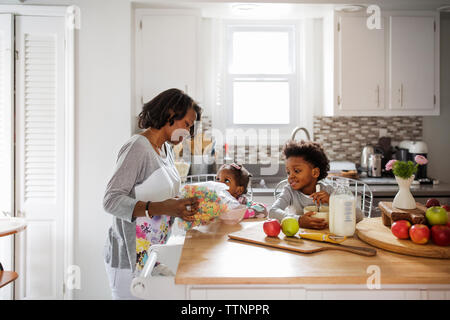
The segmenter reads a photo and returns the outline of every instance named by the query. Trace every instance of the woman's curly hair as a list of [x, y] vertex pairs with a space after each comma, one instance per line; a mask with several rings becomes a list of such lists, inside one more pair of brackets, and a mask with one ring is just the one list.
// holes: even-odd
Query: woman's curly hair
[[326, 177], [330, 168], [329, 164], [329, 160], [326, 155], [321, 145], [318, 143], [310, 141], [305, 141], [301, 140], [300, 142], [294, 140], [290, 140], [284, 145], [283, 150], [283, 155], [285, 159], [293, 156], [302, 157], [306, 161], [315, 167], [319, 168], [320, 174], [317, 180], [320, 180]]
[[[172, 88], [162, 92], [148, 102], [144, 104], [141, 112], [138, 118], [138, 126], [142, 129], [146, 129], [150, 127], [156, 129], [160, 129], [167, 123], [173, 125], [174, 121], [183, 119], [190, 108], [193, 108], [197, 115], [196, 121], [200, 121], [202, 110], [198, 105], [189, 95], [178, 89]], [[194, 137], [194, 126], [192, 126], [190, 134]]]

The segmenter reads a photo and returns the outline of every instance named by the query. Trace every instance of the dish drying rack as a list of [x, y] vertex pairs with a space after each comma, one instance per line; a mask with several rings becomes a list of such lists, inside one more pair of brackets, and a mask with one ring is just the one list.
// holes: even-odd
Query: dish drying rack
[[[185, 299], [186, 290], [184, 285], [175, 285], [175, 275], [181, 255], [184, 239], [178, 236], [179, 239], [174, 243], [151, 245], [148, 254], [148, 258], [142, 270], [132, 281], [130, 290], [133, 295], [139, 298], [151, 300], [166, 299]], [[202, 182], [212, 181], [216, 181], [216, 174], [200, 174], [196, 175], [190, 175], [183, 177], [181, 186]], [[163, 275], [152, 275], [157, 261], [164, 266], [162, 269]], [[253, 190], [249, 181], [248, 195], [253, 201]]]
[[[322, 183], [328, 185], [332, 186], [334, 188], [339, 184], [348, 187], [357, 198], [356, 205], [363, 213], [365, 217], [370, 218], [372, 213], [373, 207], [373, 194], [368, 184], [355, 179], [343, 177], [335, 176], [330, 176], [322, 180]], [[283, 187], [289, 182], [285, 179], [278, 183], [274, 190], [274, 200], [276, 200], [278, 195]]]

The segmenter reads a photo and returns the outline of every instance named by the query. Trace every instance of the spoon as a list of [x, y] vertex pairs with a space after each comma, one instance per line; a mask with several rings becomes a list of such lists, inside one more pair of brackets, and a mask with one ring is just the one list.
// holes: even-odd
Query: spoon
[[[321, 205], [319, 200], [317, 200], [318, 213], [319, 211], [320, 213], [320, 205]], [[316, 186], [316, 192], [320, 192], [320, 186], [318, 183]]]

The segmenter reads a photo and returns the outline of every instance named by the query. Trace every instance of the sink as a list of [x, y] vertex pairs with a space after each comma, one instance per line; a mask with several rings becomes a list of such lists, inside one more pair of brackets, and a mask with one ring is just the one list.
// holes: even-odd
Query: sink
[[[254, 180], [252, 178], [251, 186], [252, 188], [263, 189], [274, 189], [280, 182], [286, 178], [281, 178], [278, 180], [273, 180], [271, 179], [258, 177], [258, 178]], [[262, 185], [261, 180], [262, 178], [264, 181], [264, 183]]]
[[[272, 166], [269, 164], [244, 164], [244, 167], [252, 174], [251, 183], [251, 187], [254, 189], [267, 189], [272, 190], [276, 187], [279, 182], [287, 178], [286, 171], [284, 163], [280, 163]], [[264, 179], [264, 183], [260, 182]]]
[[27, 224], [26, 223], [25, 219], [21, 218], [9, 217], [3, 217], [1, 218], [0, 219], [0, 237], [3, 236], [16, 233], [25, 229]]
[[281, 177], [281, 180], [286, 178], [286, 171], [284, 163], [272, 164], [274, 165], [268, 164], [244, 164], [244, 166], [252, 175], [254, 180], [258, 180], [262, 178], [266, 179], [269, 178], [273, 179], [277, 179]]

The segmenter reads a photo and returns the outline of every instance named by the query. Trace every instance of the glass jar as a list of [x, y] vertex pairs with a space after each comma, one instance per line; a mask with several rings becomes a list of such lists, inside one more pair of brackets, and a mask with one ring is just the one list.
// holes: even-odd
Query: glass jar
[[329, 213], [329, 228], [330, 232], [336, 235], [341, 236], [351, 236], [354, 234], [356, 226], [356, 199], [354, 195], [351, 191], [349, 187], [341, 184], [337, 184], [337, 186], [330, 196]]

